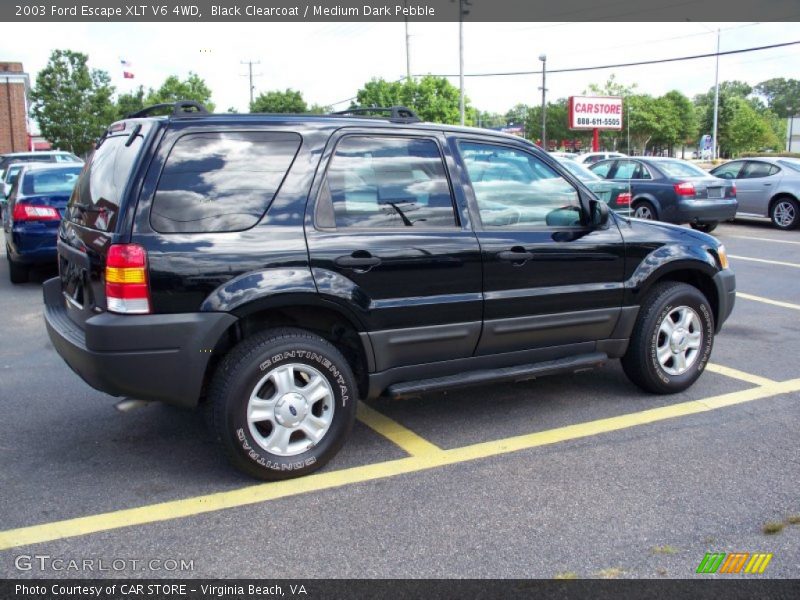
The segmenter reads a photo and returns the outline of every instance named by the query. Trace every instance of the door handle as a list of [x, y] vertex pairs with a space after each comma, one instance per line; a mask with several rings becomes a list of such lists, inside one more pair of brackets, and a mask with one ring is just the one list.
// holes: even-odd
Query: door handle
[[358, 269], [371, 268], [378, 265], [382, 262], [380, 258], [371, 255], [370, 253], [358, 251], [351, 254], [352, 255], [341, 256], [335, 259], [334, 262], [337, 266], [347, 268]]
[[773, 185], [770, 183], [764, 183], [764, 186], [768, 186], [766, 187]]
[[514, 262], [518, 262], [530, 260], [534, 258], [533, 253], [525, 251], [524, 249], [513, 249], [509, 251], [502, 251], [497, 254], [497, 258], [501, 260]]

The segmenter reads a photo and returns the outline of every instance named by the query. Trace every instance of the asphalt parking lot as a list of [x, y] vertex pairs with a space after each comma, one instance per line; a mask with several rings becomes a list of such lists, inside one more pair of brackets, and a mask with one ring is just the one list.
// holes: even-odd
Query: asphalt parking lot
[[[0, 577], [89, 577], [94, 576], [303, 578], [314, 577], [547, 578], [560, 577], [692, 577], [705, 552], [766, 552], [774, 555], [762, 577], [800, 577], [800, 505], [800, 232], [780, 232], [763, 222], [738, 222], [717, 228], [736, 272], [739, 295], [734, 313], [716, 341], [710, 368], [688, 392], [672, 396], [649, 396], [629, 384], [616, 360], [598, 371], [426, 396], [403, 402], [378, 401], [362, 408], [353, 436], [336, 459], [321, 472], [299, 480], [261, 485], [233, 471], [213, 444], [201, 414], [154, 404], [123, 414], [114, 409], [115, 400], [86, 386], [59, 358], [49, 343], [41, 317], [41, 272], [26, 285], [11, 286], [4, 258], [0, 267]], [[20, 568], [19, 555], [72, 559], [162, 561], [162, 568], [141, 564], [107, 572]], [[191, 561], [191, 569], [170, 571], [171, 561]], [[763, 532], [769, 522], [784, 525], [776, 534]]]

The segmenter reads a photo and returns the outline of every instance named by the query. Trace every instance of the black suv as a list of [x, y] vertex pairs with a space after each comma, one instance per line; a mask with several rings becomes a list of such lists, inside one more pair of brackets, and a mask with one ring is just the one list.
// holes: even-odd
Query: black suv
[[50, 338], [61, 357], [90, 385], [109, 394], [194, 407], [207, 400], [216, 436], [235, 466], [258, 478], [279, 479], [310, 473], [328, 461], [342, 445], [353, 425], [358, 398], [407, 397], [434, 390], [583, 370], [619, 357], [630, 380], [650, 393], [683, 391], [699, 377], [711, 354], [714, 337], [733, 308], [735, 281], [722, 245], [706, 234], [665, 224], [626, 219], [614, 214], [563, 167], [526, 140], [485, 130], [419, 123], [408, 109], [393, 108], [385, 118], [361, 115], [214, 115], [186, 102], [176, 104], [171, 116], [154, 116], [146, 110], [108, 127], [81, 175], [58, 232], [59, 276], [44, 283], [45, 317]]

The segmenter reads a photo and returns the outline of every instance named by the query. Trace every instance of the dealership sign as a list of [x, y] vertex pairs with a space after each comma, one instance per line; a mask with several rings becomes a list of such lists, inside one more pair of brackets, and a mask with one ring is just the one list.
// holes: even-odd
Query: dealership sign
[[568, 106], [568, 125], [570, 129], [590, 129], [622, 130], [623, 98], [616, 97], [570, 96]]

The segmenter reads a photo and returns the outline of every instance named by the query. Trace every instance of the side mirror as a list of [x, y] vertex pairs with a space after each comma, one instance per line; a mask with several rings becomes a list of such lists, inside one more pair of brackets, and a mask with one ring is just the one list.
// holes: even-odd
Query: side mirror
[[591, 224], [596, 227], [601, 228], [607, 225], [609, 218], [609, 209], [607, 204], [601, 200], [593, 199], [590, 200]]

